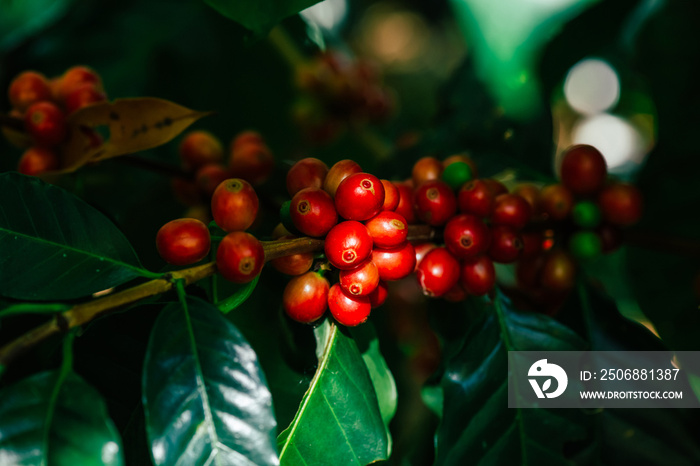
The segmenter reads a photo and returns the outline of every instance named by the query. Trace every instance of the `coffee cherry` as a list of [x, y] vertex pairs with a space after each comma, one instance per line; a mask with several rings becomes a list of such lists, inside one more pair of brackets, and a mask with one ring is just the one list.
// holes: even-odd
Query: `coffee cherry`
[[569, 254], [562, 250], [554, 250], [547, 255], [541, 269], [541, 282], [543, 286], [552, 291], [566, 291], [571, 289], [575, 285], [576, 267], [574, 260]]
[[377, 267], [380, 279], [386, 281], [400, 280], [415, 271], [416, 257], [415, 251], [411, 243], [407, 241], [402, 245], [389, 249], [375, 248], [372, 252], [372, 260]]
[[247, 145], [261, 145], [265, 144], [263, 137], [257, 131], [251, 130], [246, 130], [239, 133], [232, 139], [231, 144], [231, 149], [234, 150]]
[[397, 207], [400, 200], [400, 196], [398, 188], [391, 182], [382, 178], [381, 182], [384, 188], [385, 194], [384, 205], [383, 203], [382, 210], [385, 211], [394, 211]]
[[326, 236], [324, 247], [326, 256], [333, 266], [342, 270], [350, 270], [356, 267], [371, 255], [373, 243], [372, 239], [366, 226], [359, 222], [355, 221], [346, 221], [338, 224], [331, 229]]
[[340, 183], [336, 191], [335, 198], [335, 204], [338, 214], [342, 217], [348, 220], [356, 220], [361, 221], [370, 219], [380, 212], [384, 203], [385, 194], [383, 185], [379, 179], [373, 175], [366, 173], [357, 173], [349, 176]]
[[472, 179], [473, 176], [469, 165], [464, 162], [455, 162], [445, 167], [441, 177], [444, 182], [454, 190], [458, 189], [465, 183]]
[[628, 184], [616, 183], [605, 187], [598, 197], [598, 202], [603, 216], [610, 224], [620, 226], [629, 226], [638, 222], [642, 215], [643, 205], [641, 193], [636, 187]]
[[56, 82], [54, 88], [54, 98], [60, 102], [65, 102], [68, 95], [76, 89], [88, 85], [93, 86], [97, 91], [102, 91], [102, 82], [100, 76], [93, 70], [84, 66], [74, 66], [66, 71]]
[[423, 292], [426, 296], [439, 297], [448, 292], [457, 282], [460, 276], [460, 268], [457, 260], [445, 247], [438, 247], [427, 253], [416, 269], [416, 275]]
[[[414, 246], [416, 262], [415, 264], [416, 268], [420, 263], [426, 253], [438, 246], [435, 243], [428, 242], [424, 243], [415, 244]], [[414, 270], [415, 272], [415, 267]]]
[[595, 203], [588, 201], [581, 201], [574, 205], [572, 212], [572, 217], [575, 224], [584, 228], [593, 228], [599, 225], [601, 218], [601, 211]]
[[262, 245], [259, 240], [252, 235], [242, 231], [234, 231], [226, 235], [222, 240], [219, 245], [216, 256], [216, 262], [219, 273], [226, 279], [235, 283], [248, 283], [258, 276], [264, 264], [264, 250]]
[[456, 198], [453, 191], [447, 184], [440, 180], [431, 180], [423, 183], [414, 191], [414, 207], [417, 217], [423, 222], [433, 226], [440, 226], [445, 224], [456, 212]]
[[207, 256], [211, 243], [209, 230], [205, 224], [198, 220], [190, 218], [183, 218], [168, 222], [159, 229], [156, 238], [156, 243], [157, 249], [161, 257], [167, 262], [174, 265], [188, 265], [198, 262]]
[[576, 145], [567, 149], [564, 154], [562, 159], [560, 171], [560, 178], [563, 185], [570, 189], [573, 194], [583, 196], [595, 194], [602, 188], [605, 182], [607, 174], [607, 167], [605, 159], [602, 155], [595, 147], [588, 145]]
[[529, 183], [521, 183], [516, 186], [512, 191], [513, 194], [518, 195], [525, 199], [531, 207], [531, 211], [533, 216], [537, 215], [539, 213], [540, 195], [540, 190], [536, 185]]
[[210, 163], [200, 167], [196, 172], [195, 178], [195, 182], [198, 188], [207, 198], [211, 197], [219, 185], [230, 178], [231, 174], [227, 168], [220, 164], [216, 163]]
[[415, 187], [419, 187], [423, 182], [434, 180], [439, 180], [444, 169], [442, 162], [434, 157], [423, 157], [414, 164], [412, 171], [412, 179]]
[[[270, 263], [275, 269], [284, 274], [293, 276], [297, 276], [303, 274], [309, 270], [313, 264], [314, 257], [312, 253], [296, 253], [298, 254], [287, 255], [271, 260]], [[285, 235], [278, 239], [285, 240], [294, 238], [293, 236], [289, 235], [290, 236]]]
[[365, 296], [370, 294], [378, 286], [379, 280], [378, 270], [371, 258], [366, 260], [357, 267], [351, 270], [341, 270], [339, 276], [339, 282], [341, 286], [347, 293], [358, 296]]
[[388, 294], [388, 287], [386, 282], [380, 280], [378, 285], [373, 292], [368, 295], [372, 309], [380, 306], [386, 301]]
[[475, 178], [478, 176], [478, 172], [476, 164], [471, 157], [465, 154], [457, 154], [450, 156], [443, 160], [443, 167], [446, 168], [454, 163], [461, 162], [466, 164], [470, 167], [471, 178]]
[[540, 210], [551, 219], [556, 220], [562, 220], [567, 218], [573, 207], [574, 203], [574, 198], [572, 192], [562, 184], [555, 184], [544, 187], [540, 195], [539, 206]]
[[333, 316], [338, 323], [347, 326], [356, 326], [366, 321], [371, 311], [370, 299], [366, 296], [355, 296], [348, 293], [337, 283], [330, 287], [328, 295], [328, 306]]
[[463, 214], [452, 217], [447, 223], [444, 230], [444, 240], [446, 248], [458, 259], [460, 259], [477, 256], [487, 250], [491, 241], [491, 235], [487, 226], [481, 219], [473, 215]]
[[513, 194], [502, 194], [496, 197], [493, 211], [491, 215], [491, 220], [494, 225], [507, 225], [519, 230], [525, 226], [531, 217], [531, 208], [525, 199], [520, 196]]
[[42, 147], [31, 147], [24, 152], [19, 161], [17, 170], [24, 175], [36, 176], [48, 171], [57, 170], [59, 167], [59, 160], [57, 155], [53, 150]]
[[255, 186], [262, 184], [270, 175], [274, 167], [274, 158], [269, 148], [263, 142], [236, 143], [236, 139], [234, 139], [230, 153], [229, 164], [229, 168], [234, 176], [245, 180]]
[[496, 278], [495, 269], [492, 260], [487, 256], [484, 255], [463, 260], [460, 269], [460, 283], [469, 294], [479, 296], [486, 294], [494, 287]]
[[221, 163], [223, 160], [223, 147], [219, 139], [212, 134], [206, 131], [191, 131], [182, 139], [178, 150], [181, 161], [184, 168], [189, 171], [193, 171], [202, 166], [212, 163]]
[[65, 119], [62, 111], [53, 103], [46, 101], [42, 101], [30, 105], [26, 112], [24, 117], [25, 125], [27, 131], [38, 145], [47, 146], [54, 146], [63, 141], [66, 133]]
[[495, 197], [494, 193], [489, 187], [485, 180], [472, 180], [461, 187], [458, 193], [458, 201], [459, 209], [462, 213], [475, 215], [479, 217], [485, 218], [490, 216], [493, 208]]
[[107, 100], [107, 97], [105, 93], [97, 89], [92, 85], [83, 85], [83, 86], [76, 88], [67, 95], [64, 102], [64, 107], [68, 115], [84, 107]]
[[403, 217], [408, 224], [415, 224], [417, 221], [413, 205], [413, 190], [411, 187], [404, 184], [395, 184], [399, 193], [399, 202], [394, 211]]
[[591, 259], [598, 256], [602, 250], [602, 243], [600, 237], [595, 232], [587, 231], [579, 231], [570, 237], [569, 246], [570, 252], [577, 258], [581, 260]]
[[258, 198], [255, 191], [249, 183], [244, 180], [236, 178], [232, 178], [224, 181], [215, 190], [211, 200], [212, 216], [219, 227], [228, 232], [245, 230], [252, 225], [257, 215], [259, 204]]
[[329, 170], [327, 165], [319, 159], [309, 157], [298, 161], [288, 170], [286, 177], [286, 187], [289, 195], [293, 197], [296, 193], [305, 188], [322, 188], [324, 181]]
[[493, 194], [494, 198], [499, 196], [499, 195], [508, 193], [507, 187], [502, 183], [494, 179], [486, 178], [482, 180], [485, 182], [488, 188]]
[[395, 212], [387, 211], [383, 211], [365, 223], [373, 240], [374, 246], [382, 248], [390, 248], [400, 245], [406, 241], [408, 233], [408, 227], [407, 223], [403, 217]]
[[285, 312], [291, 319], [301, 323], [311, 323], [321, 318], [324, 314], [327, 307], [329, 288], [330, 288], [328, 280], [316, 272], [308, 272], [304, 274], [293, 278], [288, 283], [285, 288], [282, 299]]
[[500, 263], [510, 263], [514, 262], [520, 257], [524, 247], [523, 242], [521, 237], [515, 229], [509, 226], [498, 225], [491, 228], [491, 236], [492, 240], [488, 252], [489, 257], [494, 261]]
[[327, 234], [333, 226], [337, 225], [338, 217], [334, 202], [328, 193], [319, 188], [306, 188], [296, 193], [291, 202], [290, 207], [290, 216], [295, 228], [306, 236], [321, 237]]
[[37, 102], [51, 100], [52, 96], [48, 81], [44, 75], [40, 73], [32, 71], [25, 71], [16, 76], [12, 81], [9, 87], [8, 92], [9, 101], [14, 108], [20, 111], [26, 110], [29, 106]]
[[331, 195], [331, 197], [335, 197], [336, 192], [341, 182], [350, 175], [362, 172], [361, 166], [354, 161], [349, 159], [345, 159], [338, 162], [330, 168], [323, 183], [323, 189]]

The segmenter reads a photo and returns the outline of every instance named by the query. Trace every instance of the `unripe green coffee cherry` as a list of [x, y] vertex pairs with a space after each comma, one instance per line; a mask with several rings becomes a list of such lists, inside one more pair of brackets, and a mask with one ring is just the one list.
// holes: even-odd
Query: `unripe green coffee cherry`
[[584, 228], [595, 228], [600, 224], [601, 218], [601, 213], [599, 208], [595, 203], [588, 201], [581, 201], [574, 205], [572, 212], [573, 221], [577, 225]]
[[463, 184], [472, 179], [472, 171], [470, 166], [464, 162], [454, 162], [444, 168], [442, 175], [442, 180], [450, 186], [454, 190], [459, 189]]
[[569, 250], [575, 257], [581, 260], [591, 259], [601, 254], [602, 248], [602, 243], [600, 237], [595, 232], [587, 231], [579, 231], [572, 236], [569, 243]]

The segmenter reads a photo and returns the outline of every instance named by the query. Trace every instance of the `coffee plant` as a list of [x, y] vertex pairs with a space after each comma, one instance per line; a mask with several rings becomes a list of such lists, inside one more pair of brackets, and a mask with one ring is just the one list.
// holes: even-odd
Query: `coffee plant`
[[[692, 409], [508, 409], [508, 351], [698, 351], [700, 283], [700, 192], [695, 183], [699, 94], [693, 71], [700, 56], [700, 35], [689, 2], [631, 0], [554, 2], [451, 0], [447, 2], [287, 1], [90, 2], [77, 0], [0, 2], [0, 296], [0, 465], [108, 465], [562, 464], [700, 465], [700, 415]], [[576, 78], [573, 71], [587, 60], [607, 64], [618, 85], [608, 105], [595, 103], [605, 91], [592, 77]], [[700, 364], [680, 359], [689, 386], [700, 395]], [[603, 115], [597, 138], [583, 138], [585, 125]], [[571, 94], [577, 78], [586, 82], [582, 97]], [[620, 161], [622, 143], [636, 144]]]

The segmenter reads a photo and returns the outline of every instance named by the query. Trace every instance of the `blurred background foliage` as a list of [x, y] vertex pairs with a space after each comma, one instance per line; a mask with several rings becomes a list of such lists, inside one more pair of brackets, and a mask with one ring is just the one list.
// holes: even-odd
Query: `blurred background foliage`
[[[348, 157], [358, 161], [365, 170], [390, 179], [406, 179], [415, 160], [426, 155], [446, 156], [467, 150], [476, 161], [483, 177], [505, 172], [506, 181], [553, 181], [558, 153], [575, 142], [599, 146], [615, 176], [637, 182], [645, 194], [645, 217], [629, 236], [629, 246], [586, 266], [589, 274], [603, 284], [621, 312], [652, 329], [673, 349], [698, 350], [700, 285], [700, 239], [697, 134], [700, 97], [696, 79], [700, 55], [700, 36], [692, 2], [653, 0], [506, 0], [369, 1], [327, 0], [280, 23], [296, 48], [309, 58], [326, 46], [375, 61], [396, 97], [397, 107], [389, 121], [370, 130], [373, 141], [394, 149], [380, 156], [362, 132], [349, 131], [326, 145], [311, 144], [293, 123], [292, 108], [297, 96], [293, 70], [276, 43], [265, 38], [263, 21], [251, 31], [227, 18], [202, 1], [0, 0], [0, 89], [6, 89], [16, 73], [31, 68], [53, 77], [74, 64], [85, 64], [100, 72], [109, 98], [151, 96], [168, 99], [193, 109], [216, 112], [191, 127], [211, 131], [226, 143], [243, 129], [259, 130], [274, 154], [278, 165], [272, 177], [259, 191], [272, 208], [285, 200], [284, 177], [293, 160], [313, 155], [329, 164]], [[394, 283], [388, 304], [373, 317], [381, 338], [382, 350], [398, 382], [400, 405], [394, 424], [395, 456], [420, 464], [434, 453], [432, 434], [438, 422], [419, 397], [422, 384], [438, 367], [441, 346], [428, 324], [438, 312], [462, 322], [447, 330], [465, 332], [471, 321], [445, 302], [427, 302], [412, 283]], [[154, 238], [161, 225], [185, 212], [172, 195], [169, 177], [114, 159], [64, 177], [59, 183], [109, 216], [128, 237], [146, 267], [158, 271], [164, 265], [154, 249]], [[246, 305], [229, 315], [257, 351], [272, 389], [280, 431], [288, 424], [313, 374], [315, 361], [303, 350], [314, 346], [309, 333], [282, 317], [280, 300], [285, 278], [269, 269]], [[154, 312], [146, 305], [142, 314], [117, 315], [108, 326], [98, 321], [80, 344], [76, 363], [86, 378], [103, 393], [127, 446], [143, 440], [138, 391], [145, 342]], [[178, 165], [177, 140], [138, 156]], [[13, 170], [21, 153], [2, 139], [0, 143], [0, 171]], [[275, 209], [267, 209], [255, 233], [263, 239], [278, 221]], [[96, 355], [110, 356], [130, 355], [117, 372], [109, 365], [94, 364]], [[203, 283], [196, 293], [206, 296], [212, 283]], [[10, 108], [5, 93], [1, 93], [0, 110]]]

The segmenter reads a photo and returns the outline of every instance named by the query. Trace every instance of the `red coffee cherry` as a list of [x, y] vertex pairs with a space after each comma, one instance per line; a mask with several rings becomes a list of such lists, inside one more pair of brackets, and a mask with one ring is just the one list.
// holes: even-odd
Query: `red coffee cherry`
[[199, 168], [196, 173], [195, 178], [195, 182], [198, 188], [207, 198], [212, 196], [219, 185], [230, 178], [231, 174], [225, 166], [217, 163], [209, 163]]
[[442, 162], [434, 157], [428, 157], [430, 156], [419, 159], [414, 165], [412, 171], [412, 179], [415, 186], [419, 186], [424, 182], [432, 180], [439, 180], [444, 169]]
[[416, 258], [415, 251], [411, 243], [407, 241], [402, 245], [389, 249], [375, 248], [372, 252], [372, 260], [377, 267], [380, 279], [386, 281], [390, 281], [399, 280], [407, 276], [415, 270]]
[[487, 178], [483, 180], [486, 184], [488, 188], [493, 194], [494, 198], [502, 194], [508, 193], [508, 190], [504, 184], [494, 179]]
[[399, 203], [400, 197], [399, 191], [397, 187], [391, 182], [382, 178], [381, 182], [384, 188], [385, 194], [385, 199], [382, 208], [383, 211], [394, 211], [397, 207]]
[[101, 79], [97, 72], [85, 66], [74, 66], [66, 71], [64, 74], [55, 81], [54, 90], [54, 98], [60, 102], [64, 102], [69, 94], [76, 89], [88, 85], [92, 86], [99, 91], [103, 91]]
[[89, 85], [84, 85], [75, 89], [68, 94], [65, 99], [64, 106], [67, 114], [70, 114], [82, 108], [92, 104], [102, 102], [107, 100], [107, 97], [105, 93], [88, 84]]
[[381, 306], [386, 300], [388, 296], [388, 287], [386, 282], [380, 280], [378, 285], [373, 292], [368, 295], [372, 309]]
[[333, 316], [337, 322], [343, 325], [353, 327], [365, 322], [370, 314], [371, 308], [370, 299], [366, 296], [354, 296], [344, 291], [340, 285], [337, 283], [330, 288], [328, 295], [328, 306]]
[[156, 243], [157, 249], [161, 257], [168, 263], [176, 265], [188, 265], [198, 262], [207, 256], [211, 243], [209, 230], [205, 224], [198, 220], [190, 218], [183, 218], [168, 222], [159, 229], [156, 238]]
[[458, 281], [450, 290], [442, 296], [443, 299], [450, 302], [460, 302], [465, 300], [468, 295], [466, 291], [463, 287]]
[[361, 166], [354, 161], [349, 159], [345, 159], [338, 162], [330, 168], [323, 183], [323, 189], [331, 195], [331, 197], [335, 197], [336, 192], [341, 182], [350, 175], [362, 172]]
[[642, 215], [643, 205], [641, 193], [637, 188], [631, 185], [622, 183], [616, 183], [605, 187], [598, 197], [598, 201], [602, 215], [610, 224], [620, 226], [629, 226], [638, 222]]
[[43, 74], [33, 71], [24, 71], [15, 77], [9, 86], [8, 93], [9, 100], [12, 106], [19, 111], [23, 111], [31, 105], [37, 102], [51, 100], [52, 94], [48, 81]]
[[187, 133], [180, 143], [178, 151], [183, 167], [189, 171], [193, 171], [202, 166], [212, 163], [221, 163], [223, 160], [223, 147], [219, 139], [212, 134], [206, 131], [192, 131]]
[[440, 180], [431, 180], [423, 183], [414, 191], [414, 207], [417, 217], [423, 222], [433, 226], [440, 226], [446, 223], [456, 212], [456, 198], [453, 191], [447, 184]]
[[262, 184], [270, 175], [274, 167], [274, 158], [269, 148], [264, 143], [260, 142], [236, 143], [236, 139], [234, 139], [230, 153], [229, 164], [229, 168], [232, 174], [237, 177], [245, 180], [255, 186]]
[[365, 223], [373, 240], [374, 246], [382, 248], [391, 248], [400, 245], [406, 241], [408, 233], [408, 224], [402, 216], [394, 212], [388, 211], [383, 211]]
[[[313, 253], [298, 253], [296, 254], [284, 256], [271, 260], [270, 263], [275, 269], [284, 274], [293, 276], [297, 276], [303, 274], [309, 270], [313, 264], [314, 257]], [[285, 240], [294, 238], [294, 236], [286, 235], [278, 239], [281, 240]]]
[[512, 191], [513, 194], [518, 195], [525, 199], [530, 206], [533, 217], [539, 213], [540, 197], [540, 189], [533, 184], [529, 183], [521, 183], [516, 186]]
[[488, 252], [489, 257], [494, 261], [500, 263], [511, 263], [516, 261], [521, 255], [524, 248], [523, 240], [516, 230], [512, 227], [503, 225], [497, 225], [491, 228], [491, 243]]
[[258, 198], [253, 188], [247, 181], [237, 178], [233, 178], [224, 181], [215, 190], [211, 200], [212, 215], [217, 225], [227, 232], [244, 230], [250, 227], [253, 223], [257, 215], [259, 204]]
[[31, 147], [24, 152], [19, 161], [17, 170], [24, 175], [36, 176], [45, 172], [59, 169], [59, 158], [55, 151], [42, 147]]
[[475, 215], [479, 217], [485, 218], [490, 216], [494, 206], [495, 196], [488, 183], [484, 180], [473, 180], [464, 184], [458, 192], [458, 200], [459, 210], [463, 213]]
[[542, 213], [555, 220], [564, 220], [570, 213], [575, 201], [572, 192], [562, 184], [554, 184], [546, 187], [542, 189], [539, 202], [539, 207]]
[[231, 149], [234, 150], [246, 145], [258, 145], [265, 144], [263, 137], [257, 131], [251, 130], [246, 130], [239, 133], [232, 139], [231, 144]]
[[292, 197], [301, 190], [307, 188], [322, 188], [324, 181], [329, 170], [327, 165], [319, 159], [309, 157], [298, 161], [288, 170], [286, 177], [286, 187], [289, 194]]
[[525, 199], [520, 196], [513, 194], [502, 194], [496, 197], [493, 211], [491, 215], [491, 220], [493, 224], [500, 225], [508, 225], [518, 230], [523, 228], [527, 223], [531, 216], [531, 210], [530, 206]]
[[562, 184], [568, 188], [573, 194], [583, 196], [595, 194], [603, 187], [606, 180], [607, 172], [607, 167], [605, 159], [601, 153], [594, 147], [589, 145], [576, 145], [567, 149], [563, 155], [560, 170], [560, 177]]
[[562, 250], [552, 250], [546, 257], [541, 270], [541, 284], [551, 291], [566, 291], [571, 289], [575, 285], [576, 269], [576, 265], [571, 255]]
[[426, 296], [439, 297], [448, 292], [458, 281], [460, 274], [459, 262], [454, 257], [445, 247], [438, 247], [427, 253], [417, 268], [416, 275], [423, 292]]
[[364, 296], [368, 295], [375, 290], [379, 283], [379, 278], [378, 269], [371, 259], [367, 259], [357, 267], [351, 270], [341, 270], [339, 276], [339, 282], [342, 288], [349, 294], [359, 296]]
[[216, 262], [219, 273], [226, 279], [235, 283], [247, 283], [253, 280], [260, 272], [264, 264], [264, 250], [262, 245], [259, 240], [252, 235], [242, 231], [234, 231], [226, 235], [219, 245], [216, 256]]
[[408, 224], [415, 224], [417, 221], [413, 206], [413, 189], [407, 185], [394, 183], [399, 193], [399, 201], [397, 207], [393, 210], [403, 217]]
[[373, 175], [366, 173], [356, 173], [345, 178], [339, 185], [336, 191], [335, 198], [335, 204], [338, 214], [342, 217], [348, 220], [356, 220], [361, 221], [370, 219], [380, 212], [384, 203], [385, 194], [383, 185], [379, 179]]
[[444, 230], [444, 240], [446, 248], [457, 258], [460, 259], [477, 256], [487, 250], [491, 241], [491, 235], [489, 230], [485, 223], [479, 218], [473, 215], [461, 214], [451, 218], [447, 223]]
[[54, 146], [63, 141], [66, 133], [65, 118], [63, 112], [53, 103], [46, 101], [42, 101], [30, 105], [25, 114], [24, 118], [26, 130], [30, 134], [37, 144], [44, 146]]
[[[416, 262], [415, 265], [416, 268], [420, 262], [427, 253], [428, 252], [438, 246], [435, 243], [427, 242], [423, 243], [415, 244], [414, 246]], [[415, 272], [415, 267], [414, 269]]]
[[328, 280], [321, 275], [315, 272], [308, 272], [304, 274], [293, 278], [286, 285], [283, 295], [283, 307], [287, 315], [292, 319], [301, 323], [311, 323], [321, 318], [324, 314], [327, 307], [329, 290], [330, 286]]
[[333, 266], [342, 270], [350, 270], [356, 267], [371, 255], [373, 243], [372, 239], [366, 226], [359, 222], [355, 221], [346, 221], [333, 226], [326, 236], [324, 247], [326, 256]]
[[319, 188], [305, 188], [300, 191], [293, 197], [290, 207], [290, 215], [293, 223], [297, 230], [307, 236], [320, 237], [325, 235], [337, 224], [338, 218], [334, 202], [328, 193]]
[[469, 294], [477, 296], [485, 295], [494, 287], [496, 278], [495, 269], [492, 260], [486, 255], [466, 259], [462, 263], [460, 269], [460, 282], [464, 288]]

